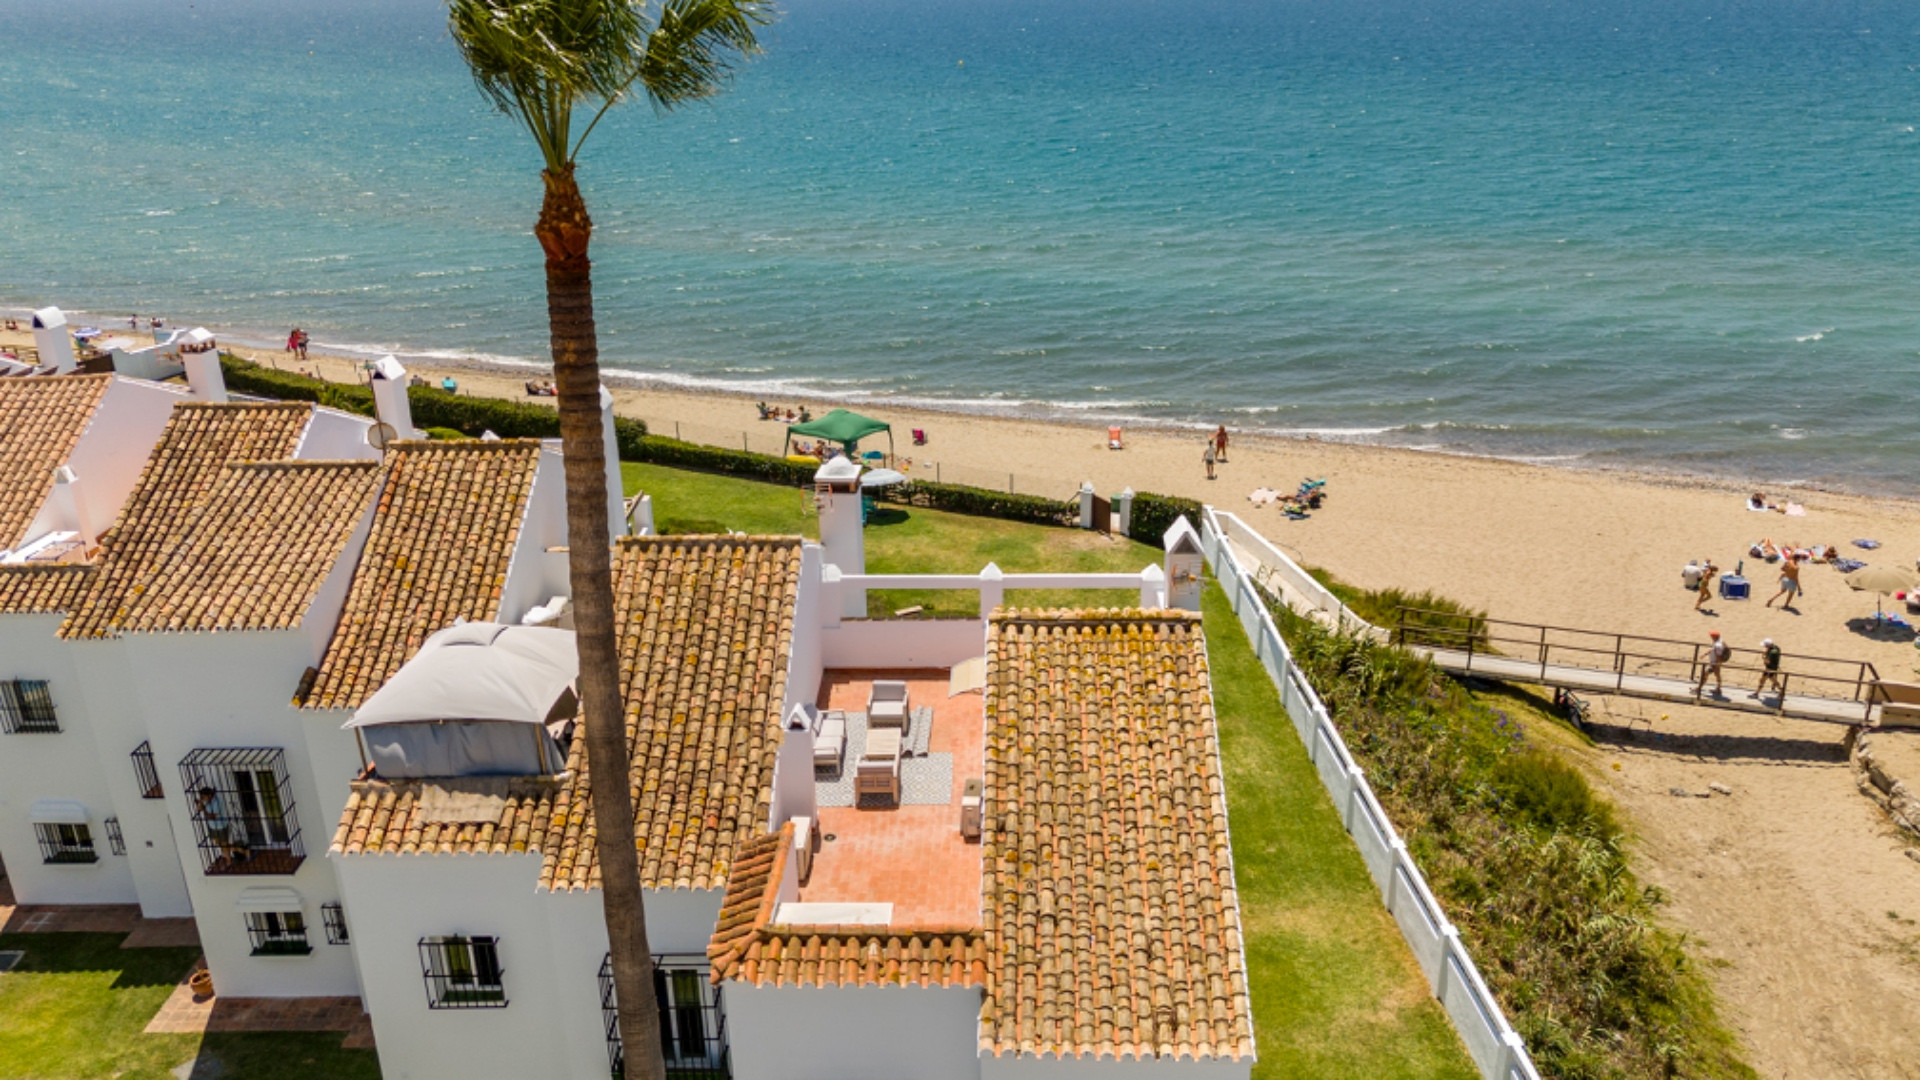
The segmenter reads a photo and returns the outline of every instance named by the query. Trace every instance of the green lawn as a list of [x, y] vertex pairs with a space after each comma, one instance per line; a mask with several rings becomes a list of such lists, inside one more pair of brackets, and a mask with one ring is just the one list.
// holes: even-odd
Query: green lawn
[[119, 949], [123, 935], [98, 933], [0, 934], [0, 950], [24, 950], [26, 955], [10, 973], [0, 974], [0, 1074], [11, 1080], [89, 1080], [112, 1077], [127, 1080], [173, 1080], [175, 1068], [198, 1059], [187, 1077], [229, 1080], [377, 1080], [380, 1071], [373, 1050], [341, 1050], [342, 1033], [150, 1035], [142, 1031], [200, 952], [195, 948]]
[[[867, 525], [865, 541], [869, 573], [975, 573], [991, 561], [1007, 572], [1135, 572], [1162, 561], [1159, 549], [1122, 538], [1110, 538], [1082, 530], [1054, 528], [882, 503]], [[812, 491], [728, 477], [644, 464], [622, 464], [628, 494], [643, 489], [652, 496], [656, 525], [665, 534], [726, 532], [819, 536]], [[869, 593], [869, 615], [884, 616], [908, 606], [922, 606], [926, 615], [977, 615], [977, 594], [963, 591], [889, 590]], [[1008, 593], [1008, 603], [1024, 606], [1138, 606], [1137, 590], [1019, 590]]]
[[1478, 1076], [1384, 906], [1356, 850], [1221, 589], [1209, 581], [1202, 605], [1228, 798], [1236, 878], [1244, 923], [1259, 1060], [1255, 1077], [1374, 1078], [1472, 1078]]

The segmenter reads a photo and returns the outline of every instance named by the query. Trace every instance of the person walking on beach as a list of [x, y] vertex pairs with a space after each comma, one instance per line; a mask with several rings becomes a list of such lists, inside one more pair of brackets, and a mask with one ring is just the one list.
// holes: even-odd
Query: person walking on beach
[[305, 361], [309, 359], [308, 354], [308, 347], [310, 339], [308, 334], [302, 330], [296, 330], [296, 343], [299, 360]]
[[1207, 479], [1212, 480], [1216, 478], [1215, 465], [1217, 458], [1216, 443], [1210, 439], [1206, 444], [1203, 454], [1203, 461], [1206, 471]]
[[300, 333], [300, 329], [296, 327], [290, 331], [286, 346], [286, 352], [297, 357]]
[[1781, 610], [1792, 611], [1794, 598], [1800, 594], [1802, 588], [1800, 580], [1801, 567], [1798, 557], [1788, 554], [1782, 561], [1779, 591], [1763, 605], [1771, 609], [1775, 600], [1785, 598]]
[[1712, 582], [1718, 574], [1719, 568], [1709, 560], [1701, 569], [1700, 575], [1697, 587], [1697, 595], [1695, 607], [1696, 612], [1702, 610], [1702, 605], [1712, 597]]
[[1710, 675], [1715, 683], [1715, 697], [1723, 697], [1722, 666], [1731, 654], [1731, 648], [1723, 641], [1719, 631], [1709, 631], [1711, 642], [1702, 664], [1702, 670], [1693, 692], [1697, 697], [1703, 692], [1706, 680]]
[[1780, 668], [1782, 657], [1782, 650], [1771, 638], [1762, 640], [1762, 659], [1763, 669], [1759, 683], [1751, 696], [1757, 698], [1770, 686], [1784, 697], [1784, 681]]
[[1222, 463], [1226, 463], [1229, 438], [1228, 431], [1224, 425], [1220, 425], [1214, 434], [1213, 439], [1216, 450], [1217, 460]]

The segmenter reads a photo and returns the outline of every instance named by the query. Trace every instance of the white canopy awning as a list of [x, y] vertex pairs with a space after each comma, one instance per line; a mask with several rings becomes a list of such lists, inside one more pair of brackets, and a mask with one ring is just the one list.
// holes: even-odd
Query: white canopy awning
[[235, 905], [236, 910], [243, 912], [271, 912], [282, 913], [303, 911], [302, 895], [291, 887], [257, 886], [244, 889], [238, 896]]
[[86, 824], [89, 819], [85, 805], [75, 800], [43, 799], [34, 802], [31, 806], [29, 815], [31, 822], [38, 824]]
[[418, 653], [361, 706], [343, 728], [440, 721], [501, 721], [542, 725], [578, 676], [578, 664], [573, 631], [470, 621], [450, 626], [429, 637]]

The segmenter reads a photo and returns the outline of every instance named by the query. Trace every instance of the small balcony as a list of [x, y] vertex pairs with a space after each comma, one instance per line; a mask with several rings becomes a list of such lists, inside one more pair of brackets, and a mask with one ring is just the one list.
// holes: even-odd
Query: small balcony
[[221, 748], [196, 750], [180, 763], [181, 775], [205, 875], [292, 875], [305, 859], [283, 752], [280, 748]]

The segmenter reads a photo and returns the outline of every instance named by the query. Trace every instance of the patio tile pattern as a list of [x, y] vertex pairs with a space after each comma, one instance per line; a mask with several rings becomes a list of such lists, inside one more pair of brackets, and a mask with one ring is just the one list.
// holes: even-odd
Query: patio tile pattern
[[763, 986], [984, 986], [986, 977], [986, 949], [978, 928], [961, 926], [806, 926], [773, 924], [779, 887], [793, 840], [793, 827], [789, 822], [777, 833], [764, 833], [745, 842], [736, 856], [709, 951], [714, 984], [732, 980]]
[[228, 476], [227, 466], [235, 462], [289, 460], [312, 416], [312, 406], [302, 403], [257, 404], [184, 402], [176, 406], [115, 525], [102, 536], [99, 568], [85, 597], [75, 604], [59, 634], [66, 638], [116, 637], [118, 624], [194, 526], [218, 485]]
[[[648, 888], [723, 888], [739, 844], [765, 830], [772, 775], [781, 736], [779, 710], [785, 691], [803, 540], [797, 537], [623, 537], [614, 554], [616, 619], [627, 708], [625, 719], [642, 883]], [[591, 778], [583, 736], [575, 738], [568, 765], [569, 781], [556, 798], [546, 833], [542, 886], [557, 890], [595, 889], [600, 881], [590, 806]]]
[[187, 980], [206, 966], [203, 960], [196, 962], [143, 1030], [149, 1034], [246, 1033], [273, 1032], [346, 1032], [346, 1048], [371, 1048], [371, 1024], [358, 997], [230, 998], [217, 994], [202, 998], [194, 996]]
[[52, 491], [55, 469], [67, 461], [109, 387], [112, 375], [67, 376], [0, 379], [0, 549], [10, 548], [21, 541]]
[[540, 453], [538, 440], [473, 441], [449, 442], [399, 441], [388, 449], [373, 523], [334, 636], [301, 703], [308, 708], [351, 709], [359, 706], [415, 654], [428, 636], [460, 619], [495, 619], [507, 569], [523, 524]]
[[1198, 615], [1159, 611], [1009, 612], [994, 614], [988, 632], [983, 898], [989, 972], [980, 1030], [983, 1053], [1249, 1059], [1253, 1054], [1251, 1017], [1204, 640]]
[[93, 566], [73, 563], [51, 564], [22, 563], [0, 566], [0, 614], [44, 614], [70, 611], [91, 586], [95, 571]]
[[349, 798], [330, 848], [339, 854], [500, 854], [541, 851], [559, 784], [551, 779], [535, 777], [515, 778], [506, 785], [504, 808], [492, 820], [465, 822], [430, 821], [423, 808], [423, 792], [429, 785], [456, 786], [458, 781], [392, 780], [358, 780], [351, 782]]
[[105, 570], [118, 576], [124, 586], [117, 608], [103, 615], [105, 627], [119, 633], [266, 630], [298, 627], [369, 507], [380, 470], [374, 461], [280, 461], [227, 464], [193, 521], [168, 550], [136, 567], [112, 554]]

